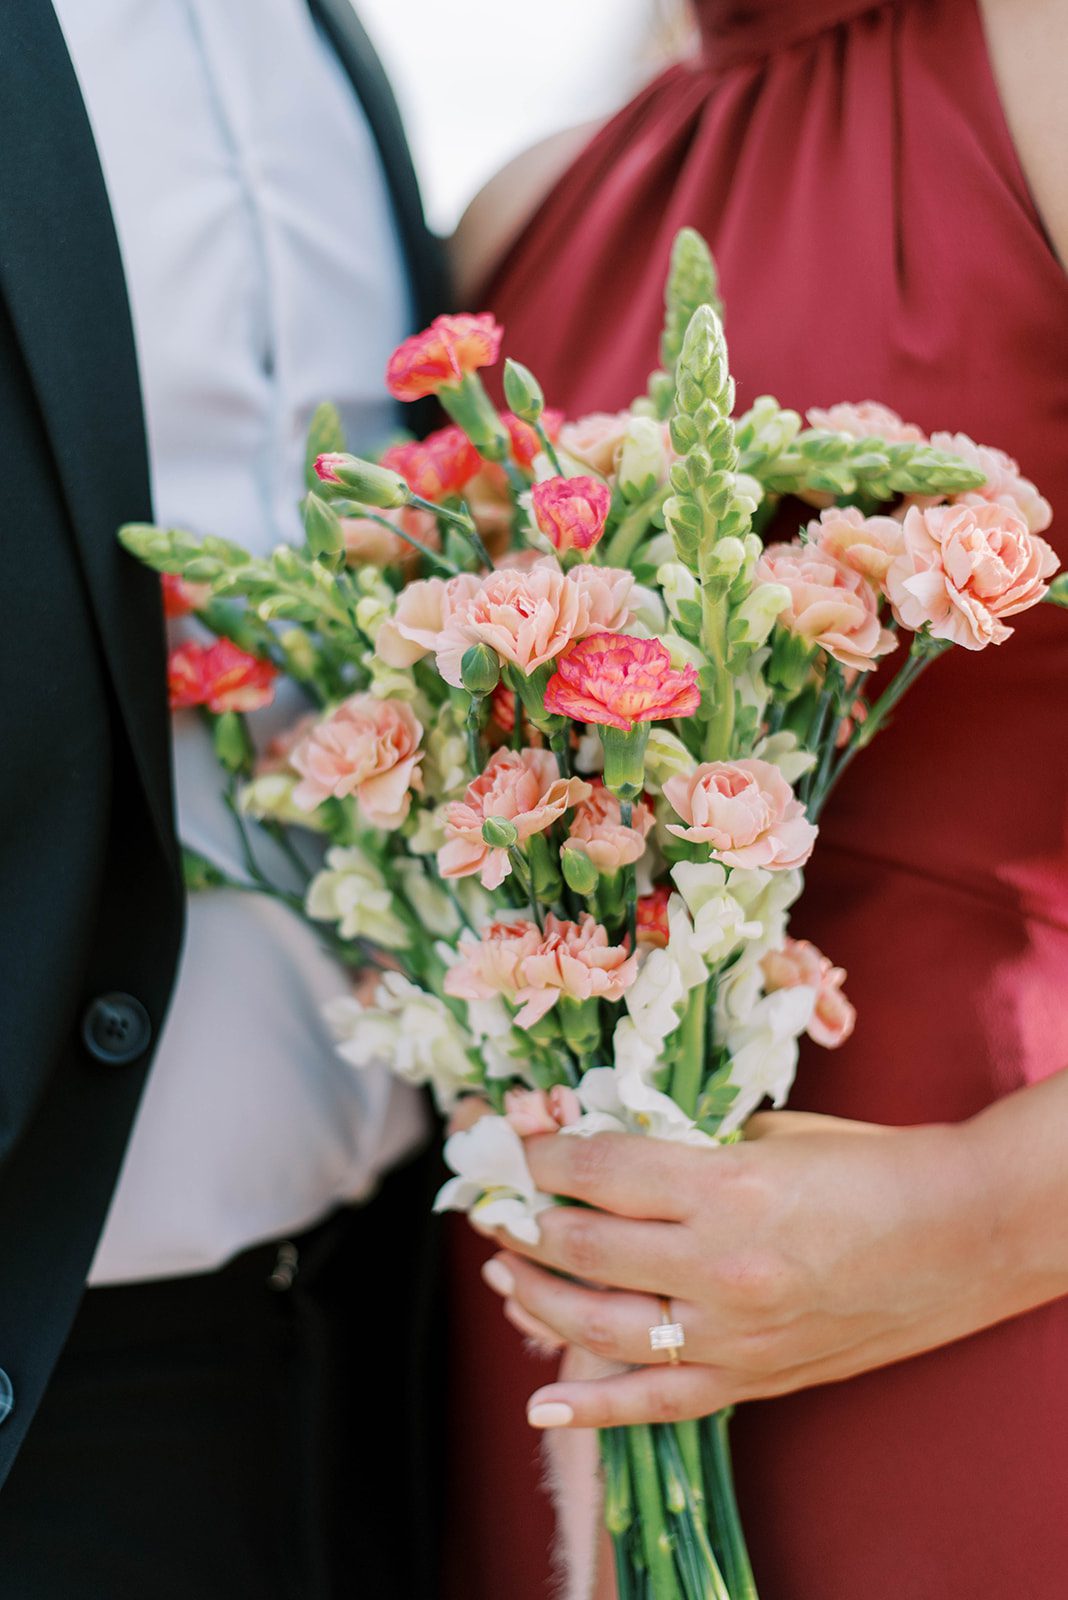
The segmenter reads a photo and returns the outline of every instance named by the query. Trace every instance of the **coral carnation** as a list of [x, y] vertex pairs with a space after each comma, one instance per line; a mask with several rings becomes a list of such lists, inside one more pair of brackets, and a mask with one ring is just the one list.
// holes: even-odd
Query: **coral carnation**
[[163, 573], [161, 579], [164, 616], [172, 620], [188, 614], [203, 607], [209, 600], [212, 592], [210, 584], [195, 584], [189, 582], [177, 574]]
[[206, 647], [190, 641], [171, 651], [168, 663], [168, 685], [171, 710], [204, 706], [215, 715], [230, 712], [250, 712], [271, 704], [278, 671], [271, 663], [248, 654], [227, 639], [220, 639]]
[[656, 948], [664, 948], [668, 945], [670, 934], [668, 915], [668, 905], [672, 892], [670, 886], [660, 885], [647, 894], [639, 898], [636, 909], [637, 927], [636, 933], [638, 944]]
[[678, 671], [672, 667], [669, 652], [658, 640], [639, 639], [616, 633], [599, 633], [578, 643], [562, 657], [545, 690], [545, 710], [589, 723], [605, 724], [627, 732], [637, 723], [693, 714], [701, 702], [696, 670], [691, 664]]
[[428, 435], [426, 439], [392, 446], [382, 456], [380, 464], [401, 474], [414, 494], [433, 502], [461, 495], [469, 481], [481, 470], [483, 462], [459, 426], [448, 426]]
[[497, 361], [503, 330], [489, 313], [438, 316], [424, 331], [405, 340], [394, 352], [387, 365], [386, 382], [390, 393], [399, 401], [414, 401], [437, 392], [444, 387], [458, 387], [465, 376]]

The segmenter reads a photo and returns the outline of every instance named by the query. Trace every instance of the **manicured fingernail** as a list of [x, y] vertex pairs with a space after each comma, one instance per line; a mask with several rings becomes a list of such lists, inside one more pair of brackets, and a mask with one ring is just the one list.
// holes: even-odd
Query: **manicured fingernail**
[[482, 1266], [482, 1276], [487, 1285], [495, 1292], [505, 1298], [511, 1297], [515, 1289], [515, 1281], [512, 1273], [499, 1258], [491, 1258]]
[[527, 1417], [528, 1422], [533, 1428], [548, 1429], [568, 1425], [574, 1420], [574, 1414], [572, 1408], [564, 1402], [544, 1402], [533, 1406], [528, 1410]]

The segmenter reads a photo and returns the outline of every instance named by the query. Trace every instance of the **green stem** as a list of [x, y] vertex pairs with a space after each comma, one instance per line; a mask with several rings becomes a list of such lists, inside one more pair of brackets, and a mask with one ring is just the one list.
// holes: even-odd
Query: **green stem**
[[661, 1425], [654, 1429], [661, 1468], [662, 1481], [670, 1488], [667, 1497], [671, 1513], [678, 1564], [687, 1600], [732, 1600], [710, 1542], [703, 1509], [696, 1501], [687, 1475], [675, 1425]]
[[933, 640], [919, 634], [915, 640], [908, 660], [870, 711], [864, 723], [858, 726], [829, 778], [824, 789], [813, 797], [813, 804], [809, 809], [810, 819], [815, 820], [826, 801], [858, 753], [870, 743], [882, 728], [889, 715], [930, 664], [951, 647], [949, 641]]
[[632, 1482], [638, 1511], [643, 1549], [649, 1578], [651, 1600], [681, 1600], [670, 1536], [668, 1532], [652, 1431], [648, 1425], [630, 1425], [626, 1430]]
[[714, 704], [706, 725], [704, 758], [709, 761], [726, 760], [730, 757], [734, 734], [735, 702], [734, 679], [727, 667], [727, 638], [728, 605], [726, 597], [715, 601], [706, 589], [702, 595], [702, 619], [701, 640], [715, 672]]
[[668, 486], [663, 486], [647, 499], [638, 503], [622, 520], [616, 528], [604, 549], [604, 564], [612, 567], [629, 568], [635, 551], [648, 528], [652, 516], [664, 502], [671, 491]]
[[559, 774], [562, 779], [569, 779], [572, 773], [570, 742], [570, 722], [560, 730], [550, 735], [550, 747], [556, 758]]
[[720, 1553], [730, 1600], [758, 1600], [757, 1592], [735, 1495], [728, 1431], [731, 1411], [725, 1410], [701, 1421], [700, 1426], [704, 1448], [704, 1461], [717, 1548]]
[[368, 508], [360, 508], [360, 519], [374, 522], [388, 529], [405, 543], [419, 551], [425, 558], [453, 576], [458, 576], [460, 569], [444, 555], [435, 551], [407, 533], [394, 523], [383, 517], [376, 514]]
[[[637, 902], [638, 898], [636, 864], [632, 862], [623, 867], [624, 899], [627, 932], [632, 953], [637, 947]], [[631, 828], [633, 824], [633, 801], [624, 798], [620, 802], [621, 822], [624, 827]]]
[[633, 1526], [633, 1502], [625, 1434], [621, 1429], [605, 1429], [599, 1435], [605, 1482], [604, 1501], [606, 1526], [611, 1536], [615, 1563], [617, 1600], [639, 1600], [639, 1577], [631, 1558], [631, 1533]]
[[695, 1115], [704, 1074], [707, 1007], [707, 985], [701, 984], [691, 990], [679, 1034], [681, 1051], [672, 1076], [671, 1096], [691, 1118]]
[[532, 917], [540, 930], [544, 932], [544, 923], [540, 906], [534, 893], [532, 881], [524, 856], [518, 846], [513, 846], [508, 852], [514, 875], [523, 897], [528, 900]]
[[546, 431], [540, 417], [534, 425], [535, 431], [545, 453], [555, 473], [559, 476], [565, 476], [562, 466], [555, 448]]
[[471, 547], [478, 558], [488, 569], [492, 569], [492, 561], [478, 532], [473, 519], [465, 504], [458, 512], [439, 504], [427, 500], [413, 493], [408, 503], [418, 509], [426, 511], [455, 528]]

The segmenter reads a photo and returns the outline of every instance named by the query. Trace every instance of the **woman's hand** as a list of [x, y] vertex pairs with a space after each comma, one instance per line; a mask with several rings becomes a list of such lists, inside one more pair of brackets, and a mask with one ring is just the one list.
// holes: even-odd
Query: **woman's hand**
[[[532, 1396], [528, 1414], [533, 1426], [605, 1426], [699, 1416], [740, 1401], [841, 1379], [956, 1339], [1068, 1290], [1068, 1241], [1063, 1220], [1051, 1227], [1050, 1203], [1065, 1201], [1068, 1076], [1005, 1100], [970, 1124], [890, 1129], [802, 1114], [768, 1114], [752, 1119], [745, 1143], [712, 1151], [626, 1136], [539, 1138], [528, 1143], [529, 1164], [539, 1188], [586, 1203], [543, 1214], [537, 1247], [502, 1239], [508, 1249], [486, 1265], [487, 1282], [506, 1299], [506, 1312], [524, 1331], [582, 1346], [603, 1359], [636, 1368], [595, 1381], [552, 1384]], [[650, 1349], [649, 1328], [660, 1320], [659, 1296], [667, 1297], [687, 1339], [677, 1367]], [[1030, 1102], [1017, 1113], [1018, 1128], [1009, 1128], [1012, 1101]]]

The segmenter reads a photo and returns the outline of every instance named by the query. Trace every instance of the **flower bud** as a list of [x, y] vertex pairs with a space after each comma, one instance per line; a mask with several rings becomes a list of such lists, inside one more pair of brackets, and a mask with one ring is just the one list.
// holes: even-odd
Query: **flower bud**
[[515, 823], [504, 817], [496, 816], [488, 818], [483, 822], [481, 830], [483, 841], [492, 848], [510, 849], [515, 847], [518, 841], [518, 831]]
[[586, 897], [590, 896], [596, 888], [600, 876], [597, 868], [585, 851], [570, 845], [566, 845], [562, 848], [560, 859], [564, 879], [570, 889], [577, 894]]
[[544, 409], [544, 394], [533, 374], [522, 364], [508, 357], [504, 365], [503, 387], [506, 402], [513, 414], [526, 423], [535, 424], [541, 416]]
[[662, 424], [648, 417], [633, 416], [628, 424], [620, 455], [617, 480], [621, 491], [627, 499], [638, 499], [647, 497], [666, 476], [667, 465]]
[[280, 637], [278, 642], [285, 656], [286, 670], [294, 677], [302, 681], [308, 681], [314, 677], [318, 661], [317, 652], [307, 633], [302, 628], [293, 628], [285, 631]]
[[664, 726], [656, 724], [650, 731], [645, 760], [645, 771], [646, 787], [656, 794], [660, 792], [665, 781], [676, 774], [689, 775], [694, 771], [697, 763], [680, 738]]
[[364, 595], [357, 602], [355, 610], [356, 623], [362, 631], [373, 643], [382, 624], [391, 614], [392, 606], [377, 596]]
[[730, 638], [732, 643], [756, 647], [762, 646], [768, 638], [779, 615], [791, 604], [791, 592], [785, 585], [777, 583], [757, 583], [730, 620]]
[[500, 679], [500, 662], [494, 650], [483, 642], [471, 646], [464, 652], [461, 662], [461, 679], [464, 687], [471, 695], [482, 696], [493, 692]]
[[304, 503], [303, 516], [307, 548], [313, 558], [335, 565], [331, 558], [340, 558], [344, 550], [343, 530], [337, 513], [319, 496], [312, 492], [307, 495]]
[[352, 455], [336, 452], [319, 455], [315, 462], [315, 471], [321, 481], [335, 488], [343, 489], [349, 495], [363, 505], [384, 509], [403, 507], [410, 501], [410, 491], [405, 480], [400, 474]]
[[[660, 585], [665, 603], [672, 618], [689, 626], [700, 623], [700, 587], [695, 576], [681, 562], [669, 561], [660, 566], [657, 572], [657, 581]], [[692, 610], [687, 613], [686, 606], [697, 607], [696, 615]]]

